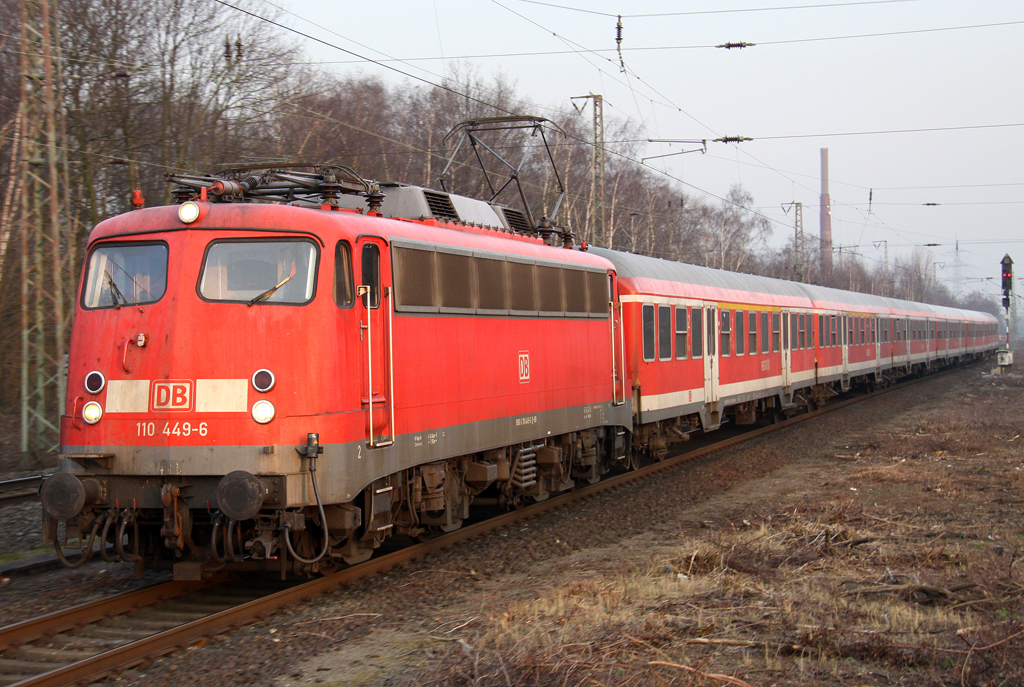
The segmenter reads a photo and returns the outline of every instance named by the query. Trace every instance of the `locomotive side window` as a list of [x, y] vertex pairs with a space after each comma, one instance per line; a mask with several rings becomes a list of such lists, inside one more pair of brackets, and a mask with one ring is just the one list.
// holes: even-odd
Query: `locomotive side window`
[[643, 346], [643, 360], [649, 362], [655, 360], [655, 313], [654, 306], [650, 304], [644, 304], [642, 307], [642, 324]]
[[482, 310], [496, 310], [503, 311], [507, 309], [506, 298], [505, 261], [483, 258], [475, 258], [479, 293], [479, 300], [478, 307]]
[[744, 311], [737, 311], [735, 319], [735, 337], [736, 355], [743, 355], [744, 351], [745, 335], [744, 327], [745, 317]]
[[702, 308], [691, 308], [691, 358], [701, 358], [703, 355], [703, 340], [702, 342], [703, 332]]
[[748, 312], [748, 339], [749, 343], [748, 350], [749, 354], [753, 355], [757, 353], [757, 312]]
[[313, 242], [306, 240], [232, 240], [212, 242], [208, 247], [204, 259], [198, 287], [199, 295], [205, 300], [257, 304], [305, 304], [312, 300], [315, 288], [318, 248]]
[[581, 315], [588, 313], [587, 285], [586, 278], [587, 273], [580, 270], [564, 269], [563, 274], [565, 293], [565, 309], [568, 314]]
[[675, 342], [677, 359], [685, 359], [687, 356], [687, 307], [676, 307], [675, 311], [676, 325]]
[[90, 252], [81, 305], [86, 309], [117, 308], [126, 305], [136, 305], [156, 302], [164, 295], [166, 288], [168, 253], [167, 245], [163, 243], [100, 244]]
[[363, 245], [362, 254], [362, 276], [361, 285], [370, 287], [368, 307], [375, 308], [379, 306], [380, 302], [380, 256], [379, 247], [375, 244], [367, 243]]
[[508, 264], [509, 272], [509, 284], [515, 286], [509, 291], [510, 301], [510, 309], [521, 314], [536, 314], [537, 308], [535, 300], [534, 265], [517, 262], [509, 260]]
[[564, 311], [562, 269], [555, 267], [537, 265], [535, 268], [536, 272], [539, 301], [539, 309], [542, 315], [551, 315], [556, 314], [561, 315]]
[[472, 256], [438, 251], [436, 255], [436, 260], [441, 307], [447, 309], [469, 310], [473, 308]]
[[352, 272], [351, 247], [347, 241], [339, 241], [336, 246], [335, 255], [335, 266], [334, 297], [336, 304], [340, 307], [350, 307], [354, 301], [353, 295], [354, 291]]
[[729, 357], [731, 349], [731, 312], [727, 310], [721, 310], [720, 340], [720, 355]]
[[395, 247], [393, 252], [395, 265], [396, 305], [418, 309], [423, 308], [434, 310], [435, 301], [434, 294], [434, 252], [430, 251]]
[[613, 300], [613, 280], [611, 276], [603, 272], [584, 272], [588, 287], [588, 312], [593, 315], [607, 315], [609, 311], [609, 305]]
[[672, 357], [672, 337], [671, 306], [665, 305], [658, 306], [658, 354], [659, 360], [670, 360]]

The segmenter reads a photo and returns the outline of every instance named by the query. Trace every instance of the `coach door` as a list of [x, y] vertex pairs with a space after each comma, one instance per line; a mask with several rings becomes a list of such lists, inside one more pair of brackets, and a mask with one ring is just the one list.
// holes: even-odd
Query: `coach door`
[[370, 448], [390, 446], [394, 440], [393, 380], [392, 349], [393, 290], [386, 282], [389, 274], [387, 243], [381, 238], [364, 236], [357, 239], [356, 254], [361, 269], [357, 292], [360, 317], [360, 343], [362, 348], [363, 368], [361, 407], [366, 416], [366, 437]]
[[719, 331], [718, 308], [712, 304], [706, 304], [703, 309], [705, 314], [706, 347], [704, 359], [705, 399], [706, 404], [716, 403], [719, 399], [719, 354], [718, 349]]
[[784, 392], [789, 394], [791, 385], [791, 336], [795, 334], [797, 327], [790, 327], [795, 321], [796, 315], [787, 310], [782, 310], [781, 318], [782, 330], [782, 384]]
[[608, 296], [610, 315], [610, 327], [612, 363], [613, 405], [620, 406], [625, 404], [626, 396], [624, 337], [622, 326], [622, 305], [616, 296], [615, 279], [614, 274], [608, 274]]

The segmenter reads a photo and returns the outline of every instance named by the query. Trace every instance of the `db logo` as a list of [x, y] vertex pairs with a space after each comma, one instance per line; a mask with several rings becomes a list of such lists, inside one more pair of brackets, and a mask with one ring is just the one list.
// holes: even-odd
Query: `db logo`
[[520, 383], [528, 383], [530, 380], [530, 360], [528, 351], [520, 351], [518, 354], [518, 370]]
[[189, 380], [169, 380], [154, 382], [152, 398], [152, 410], [188, 411], [192, 409], [193, 403], [193, 382]]

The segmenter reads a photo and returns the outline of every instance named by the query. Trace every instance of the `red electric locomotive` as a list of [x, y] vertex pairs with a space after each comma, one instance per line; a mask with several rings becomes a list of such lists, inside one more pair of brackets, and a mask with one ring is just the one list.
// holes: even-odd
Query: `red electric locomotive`
[[[62, 421], [62, 471], [45, 482], [46, 538], [55, 539], [58, 521], [111, 546], [121, 558], [159, 567], [173, 565], [176, 577], [196, 577], [215, 567], [319, 567], [363, 560], [393, 532], [419, 536], [458, 527], [479, 494], [507, 506], [569, 488], [577, 479], [597, 480], [625, 450], [632, 412], [622, 388], [621, 325], [609, 305], [615, 277], [607, 260], [510, 231], [525, 219], [508, 208], [398, 184], [377, 189], [343, 168], [309, 172], [274, 170], [240, 179], [184, 178], [180, 195], [199, 196], [180, 205], [137, 210], [100, 223], [91, 233], [71, 342], [66, 413]], [[226, 201], [273, 198], [302, 197], [288, 205]]]
[[217, 569], [323, 570], [364, 560], [390, 535], [425, 536], [459, 527], [474, 502], [512, 506], [568, 489], [646, 457], [658, 459], [692, 432], [819, 404], [854, 383], [884, 384], [900, 375], [986, 355], [999, 343], [993, 317], [691, 266], [611, 251], [573, 249], [571, 236], [510, 208], [415, 186], [370, 184], [345, 167], [318, 167], [312, 171], [284, 168], [228, 172], [215, 176], [175, 176], [178, 205], [133, 211], [98, 224], [89, 241], [72, 336], [66, 408], [61, 427], [61, 468], [41, 488], [45, 539], [59, 545], [60, 525], [109, 557], [172, 570], [177, 578], [196, 579]]

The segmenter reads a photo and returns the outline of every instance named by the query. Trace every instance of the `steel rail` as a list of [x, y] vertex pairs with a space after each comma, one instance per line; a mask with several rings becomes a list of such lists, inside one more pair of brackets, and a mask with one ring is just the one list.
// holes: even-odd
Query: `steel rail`
[[217, 584], [225, 579], [221, 577], [200, 582], [190, 581], [172, 581], [155, 585], [55, 612], [0, 628], [0, 651], [21, 646], [39, 639], [152, 605], [204, 588]]
[[38, 500], [38, 490], [43, 480], [50, 475], [39, 475], [30, 477], [0, 481], [0, 507], [11, 505], [24, 502]]
[[949, 370], [920, 379], [908, 381], [849, 399], [691, 451], [636, 470], [605, 479], [594, 485], [553, 497], [518, 511], [514, 511], [471, 525], [429, 541], [420, 543], [288, 589], [210, 615], [17, 683], [11, 687], [61, 687], [98, 680], [117, 670], [129, 668], [171, 652], [207, 637], [260, 620], [279, 609], [308, 600], [336, 587], [386, 572], [429, 554], [513, 525], [681, 465], [687, 462], [790, 427], [915, 384], [936, 379], [955, 371]]

